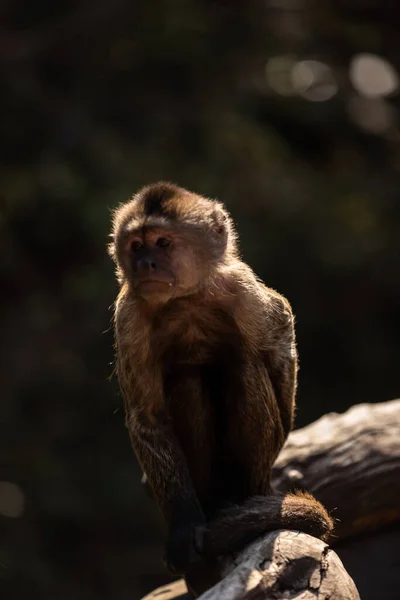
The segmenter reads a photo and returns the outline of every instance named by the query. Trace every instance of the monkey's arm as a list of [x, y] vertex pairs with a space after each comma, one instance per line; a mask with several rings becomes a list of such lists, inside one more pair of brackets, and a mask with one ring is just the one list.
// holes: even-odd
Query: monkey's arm
[[166, 561], [171, 570], [182, 572], [184, 564], [197, 561], [194, 532], [195, 526], [204, 523], [204, 515], [191, 479], [186, 459], [178, 440], [175, 436], [165, 404], [162, 375], [159, 365], [151, 357], [146, 331], [142, 326], [134, 303], [123, 287], [117, 300], [115, 318], [117, 374], [125, 408], [126, 421], [134, 451], [145, 474], [153, 495], [167, 523], [169, 531], [166, 549]]
[[140, 407], [132, 408], [132, 397], [129, 402], [125, 400], [127, 424], [134, 450], [148, 481], [158, 505], [168, 525], [169, 532], [166, 546], [165, 559], [170, 570], [177, 573], [182, 573], [188, 564], [196, 563], [200, 559], [196, 545], [196, 526], [204, 524], [204, 516], [191, 479], [185, 457], [169, 423], [168, 415], [163, 411], [156, 415], [149, 415], [147, 411]]
[[239, 415], [232, 416], [235, 431], [242, 434], [235, 443], [243, 447], [240, 452], [249, 478], [249, 495], [261, 494], [266, 495], [270, 493], [270, 473], [274, 462], [292, 426], [297, 376], [297, 354], [295, 344], [294, 321], [290, 305], [286, 299], [257, 280], [250, 270], [246, 272], [246, 284], [241, 289], [242, 293], [237, 295], [240, 301], [237, 307], [236, 318], [245, 341], [243, 357], [243, 377], [244, 393]]
[[293, 425], [298, 366], [293, 314], [289, 302], [283, 297], [276, 293], [271, 294], [268, 289], [266, 319], [262, 325], [265, 329], [263, 344], [265, 348], [263, 357], [268, 375], [271, 382], [280, 414], [284, 437], [286, 439]]
[[[262, 370], [258, 375], [265, 383], [262, 394], [268, 398], [267, 403], [271, 419], [275, 421], [278, 416], [284, 438], [279, 444], [278, 452], [293, 426], [294, 409], [298, 367], [293, 314], [289, 302], [281, 295], [264, 285], [247, 265], [242, 265], [241, 273], [235, 278], [239, 286], [237, 295], [238, 301], [235, 313], [235, 317], [243, 336], [254, 357], [261, 358], [261, 364], [257, 367]], [[250, 397], [255, 395], [250, 381], [249, 389]], [[259, 408], [262, 403], [256, 403]]]
[[203, 521], [203, 513], [191, 480], [185, 458], [179, 444], [170, 426], [166, 415], [159, 415], [156, 419], [148, 417], [146, 413], [140, 410], [127, 410], [127, 423], [134, 450], [146, 476], [158, 505], [165, 519], [169, 525], [190, 519]]

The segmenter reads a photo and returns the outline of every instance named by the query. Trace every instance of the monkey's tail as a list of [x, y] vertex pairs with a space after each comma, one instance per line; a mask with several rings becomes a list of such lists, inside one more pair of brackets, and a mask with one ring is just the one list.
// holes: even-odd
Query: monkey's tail
[[273, 494], [266, 496], [253, 496], [242, 505], [230, 507], [222, 511], [218, 517], [209, 523], [203, 533], [203, 547], [205, 555], [212, 557], [221, 556], [237, 552], [260, 536], [268, 532], [279, 529], [286, 529], [297, 530], [309, 534], [326, 542], [333, 530], [334, 522], [322, 504], [307, 492], [297, 491], [283, 495]]

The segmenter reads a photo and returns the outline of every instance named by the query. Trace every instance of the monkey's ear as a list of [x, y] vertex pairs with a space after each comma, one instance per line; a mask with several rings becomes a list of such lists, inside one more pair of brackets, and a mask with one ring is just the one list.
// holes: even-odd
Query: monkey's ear
[[212, 215], [214, 230], [219, 234], [226, 233], [228, 226], [228, 220], [227, 215], [223, 207], [218, 204], [216, 204], [214, 211]]

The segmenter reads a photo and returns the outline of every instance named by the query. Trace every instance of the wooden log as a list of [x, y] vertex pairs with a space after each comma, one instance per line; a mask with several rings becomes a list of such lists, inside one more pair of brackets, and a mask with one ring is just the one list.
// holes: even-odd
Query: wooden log
[[188, 594], [185, 582], [182, 578], [174, 582], [160, 587], [154, 590], [150, 593], [140, 600], [189, 600], [189, 594]]
[[[298, 532], [282, 531], [272, 532], [247, 547], [224, 571], [222, 581], [201, 596], [201, 600], [234, 600], [290, 599], [303, 600], [322, 598], [332, 600], [351, 600], [360, 598], [350, 575], [354, 575], [364, 600], [371, 600], [380, 597], [390, 600], [397, 600], [400, 586], [400, 568], [398, 562], [400, 554], [400, 399], [384, 403], [356, 405], [343, 414], [330, 413], [305, 428], [292, 432], [274, 467], [273, 474], [274, 488], [281, 492], [296, 488], [308, 489], [327, 507], [338, 520], [333, 546], [344, 560], [344, 567], [336, 552], [319, 540]], [[185, 583], [181, 580], [154, 591], [142, 600], [183, 600], [188, 598]]]
[[271, 533], [251, 545], [237, 557], [234, 565], [230, 565], [224, 572], [222, 581], [201, 596], [201, 600], [278, 600], [282, 599], [311, 600], [317, 598], [340, 600], [359, 600], [359, 595], [353, 581], [344, 568], [337, 554], [325, 543], [310, 536], [292, 531], [279, 530]]
[[[279, 530], [268, 534], [248, 547], [236, 557], [234, 563], [229, 564], [224, 571], [222, 580], [200, 596], [200, 600], [314, 600], [318, 598], [334, 600], [359, 600], [359, 595], [353, 581], [344, 568], [337, 554], [321, 541], [308, 535], [292, 531]], [[172, 584], [157, 589], [142, 600], [188, 600], [183, 579]]]
[[274, 466], [273, 473], [274, 488], [282, 492], [295, 488], [306, 488], [331, 511], [333, 516], [338, 520], [335, 531], [338, 540], [381, 527], [386, 524], [400, 521], [400, 399], [383, 403], [356, 405], [343, 414], [330, 413], [324, 416], [308, 426], [291, 433]]

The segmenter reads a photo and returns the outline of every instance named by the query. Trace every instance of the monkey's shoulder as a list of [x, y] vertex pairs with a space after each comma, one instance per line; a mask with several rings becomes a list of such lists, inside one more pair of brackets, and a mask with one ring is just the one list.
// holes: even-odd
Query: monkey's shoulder
[[239, 313], [254, 320], [260, 319], [263, 323], [274, 321], [285, 322], [290, 321], [293, 317], [291, 306], [287, 298], [272, 288], [267, 286], [253, 271], [246, 263], [241, 263], [226, 275], [226, 286], [230, 289], [232, 300], [232, 304], [235, 309], [235, 314]]

